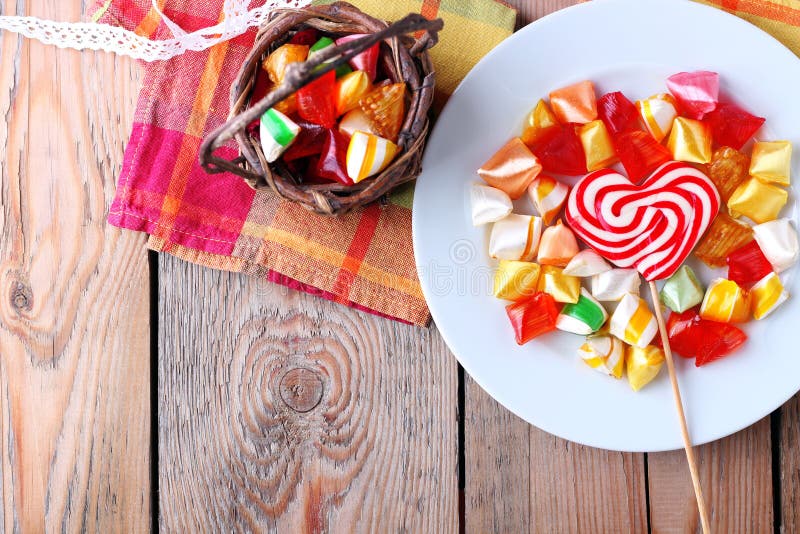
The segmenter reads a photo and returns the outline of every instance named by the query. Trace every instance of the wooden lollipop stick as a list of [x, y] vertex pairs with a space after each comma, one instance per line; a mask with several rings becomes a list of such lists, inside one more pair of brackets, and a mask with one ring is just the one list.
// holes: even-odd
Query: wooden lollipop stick
[[704, 534], [709, 534], [711, 532], [708, 513], [705, 502], [700, 481], [693, 449], [686, 421], [679, 387], [675, 370], [672, 353], [666, 328], [659, 303], [658, 293], [655, 283], [649, 282], [655, 313], [659, 328], [676, 406], [685, 450]]

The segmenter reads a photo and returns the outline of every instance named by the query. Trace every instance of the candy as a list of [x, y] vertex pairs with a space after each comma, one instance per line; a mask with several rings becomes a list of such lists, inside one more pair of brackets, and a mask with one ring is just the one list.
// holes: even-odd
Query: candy
[[593, 84], [589, 81], [583, 81], [572, 85], [555, 90], [549, 94], [550, 102], [551, 106], [556, 117], [562, 124], [570, 123], [583, 124], [592, 121], [597, 118], [596, 98]]
[[339, 124], [339, 131], [347, 135], [351, 136], [357, 131], [378, 135], [367, 115], [359, 108], [350, 111], [343, 116]]
[[687, 116], [692, 119], [701, 119], [708, 113], [714, 110], [717, 105], [719, 90], [719, 76], [716, 72], [702, 71], [682, 72], [669, 77], [666, 82], [669, 90], [676, 99]]
[[[310, 59], [315, 55], [325, 49], [334, 45], [333, 39], [326, 37], [322, 37], [309, 48], [308, 59]], [[352, 71], [349, 65], [343, 64], [336, 67], [334, 71], [337, 78], [347, 74]], [[329, 63], [336, 58], [332, 58], [325, 63]]]
[[680, 314], [674, 313], [670, 315], [667, 325], [668, 336], [672, 350], [686, 358], [696, 357], [695, 364], [698, 367], [716, 360], [733, 352], [745, 342], [747, 337], [739, 328], [727, 323], [722, 323], [701, 319], [693, 309]]
[[618, 301], [628, 294], [639, 294], [640, 280], [639, 273], [634, 269], [613, 269], [594, 275], [591, 280], [591, 293], [598, 301]]
[[398, 148], [392, 141], [374, 135], [362, 132], [355, 132], [351, 138], [346, 157], [346, 164], [348, 176], [357, 183], [384, 170], [397, 154]]
[[260, 122], [260, 136], [261, 146], [265, 157], [268, 162], [273, 162], [278, 159], [296, 139], [300, 131], [300, 127], [294, 122], [281, 112], [271, 108], [266, 111], [262, 116]]
[[331, 128], [335, 125], [336, 114], [334, 97], [335, 93], [336, 81], [334, 73], [330, 71], [296, 91], [297, 99], [298, 113], [300, 117], [310, 122], [321, 125], [326, 128]]
[[563, 274], [563, 269], [549, 265], [542, 265], [537, 288], [537, 290], [552, 295], [557, 302], [570, 303], [577, 303], [581, 293], [580, 278], [569, 276]]
[[675, 107], [675, 102], [671, 95], [663, 94], [659, 94], [644, 100], [637, 101], [636, 106], [648, 131], [656, 141], [661, 142], [671, 130], [673, 122], [677, 115]]
[[748, 174], [749, 158], [737, 150], [726, 146], [714, 151], [708, 169], [708, 176], [716, 187], [723, 202], [727, 202], [734, 191], [739, 185], [748, 179]]
[[284, 44], [272, 52], [263, 62], [262, 66], [267, 72], [269, 78], [275, 85], [279, 85], [283, 83], [288, 65], [292, 63], [305, 61], [309, 53], [309, 47], [301, 44]]
[[630, 386], [634, 391], [638, 391], [653, 380], [657, 376], [661, 369], [665, 360], [665, 356], [663, 350], [659, 347], [652, 345], [643, 348], [632, 346], [627, 347], [625, 360], [628, 380]]
[[291, 115], [296, 114], [298, 110], [297, 95], [296, 93], [293, 93], [285, 99], [275, 104], [274, 109], [283, 113], [287, 115]]
[[594, 120], [583, 125], [578, 128], [579, 136], [584, 150], [586, 161], [586, 168], [590, 171], [601, 169], [609, 166], [618, 160], [611, 138], [605, 125], [602, 120]]
[[578, 236], [594, 250], [619, 267], [636, 269], [649, 281], [666, 278], [672, 275], [683, 262], [713, 220], [719, 209], [719, 198], [713, 185], [703, 173], [688, 164], [673, 161], [662, 166], [639, 186], [635, 185], [623, 176], [609, 169], [594, 172], [583, 178], [571, 191], [565, 211], [566, 220]]
[[289, 42], [292, 44], [297, 44], [310, 46], [314, 44], [318, 39], [318, 31], [313, 28], [309, 28], [304, 30], [298, 31], [293, 35]]
[[404, 82], [380, 85], [368, 93], [360, 102], [361, 109], [371, 121], [378, 135], [395, 143], [401, 128], [405, 113], [405, 101], [406, 87]]
[[538, 254], [538, 260], [541, 265], [552, 265], [561, 267], [565, 267], [574, 256], [578, 253], [579, 249], [574, 233], [559, 220], [556, 225], [546, 228], [543, 233], [541, 239]]
[[545, 224], [550, 224], [557, 216], [566, 200], [569, 190], [568, 186], [549, 176], [540, 174], [528, 187], [527, 191], [538, 215], [542, 217]]
[[638, 296], [629, 293], [623, 297], [610, 319], [610, 333], [627, 343], [642, 348], [646, 348], [658, 332], [658, 325], [654, 315], [650, 311], [646, 302]]
[[734, 251], [728, 256], [726, 260], [728, 264], [728, 279], [733, 281], [742, 287], [749, 287], [773, 271], [773, 267], [762, 251], [758, 243], [755, 240]]
[[672, 159], [670, 151], [660, 144], [650, 135], [646, 132], [640, 130], [623, 133], [614, 139], [615, 148], [620, 160], [632, 182], [637, 183], [652, 171]]
[[366, 73], [363, 71], [354, 71], [339, 78], [336, 83], [336, 94], [335, 103], [336, 115], [340, 116], [358, 107], [361, 99], [369, 90], [371, 85]]
[[287, 162], [314, 155], [320, 154], [323, 150], [326, 141], [328, 137], [328, 131], [321, 126], [297, 118], [296, 123], [301, 129], [296, 139], [282, 156], [283, 161]]
[[588, 366], [601, 373], [617, 378], [621, 378], [624, 370], [625, 358], [625, 350], [624, 345], [621, 341], [610, 335], [599, 335], [589, 337], [586, 341], [578, 350], [578, 355]]
[[767, 316], [780, 306], [784, 302], [788, 299], [789, 295], [785, 290], [783, 285], [777, 273], [771, 272], [754, 285], [751, 290], [752, 312], [755, 319], [760, 320]]
[[512, 214], [494, 223], [490, 236], [489, 253], [492, 258], [514, 260], [530, 261], [535, 258], [542, 230], [542, 219], [535, 216]]
[[511, 260], [500, 260], [498, 268], [495, 274], [493, 290], [494, 296], [501, 299], [517, 301], [518, 300], [530, 297], [536, 293], [541, 269], [539, 265], [535, 263]]
[[753, 231], [749, 225], [741, 223], [721, 212], [713, 222], [695, 251], [695, 255], [702, 261], [711, 267], [725, 267], [726, 259], [730, 253], [753, 240]]
[[515, 333], [516, 342], [520, 345], [524, 344], [536, 337], [548, 332], [555, 330], [558, 311], [552, 297], [545, 293], [537, 293], [530, 298], [508, 305], [506, 311]]
[[571, 259], [569, 263], [564, 270], [564, 274], [581, 277], [590, 277], [613, 269], [601, 256], [591, 249], [587, 249], [581, 251]]
[[352, 185], [354, 182], [353, 178], [349, 175], [347, 170], [349, 155], [348, 141], [345, 136], [336, 130], [327, 130], [327, 136], [316, 167], [316, 174], [320, 177], [336, 181], [345, 185]]
[[787, 269], [796, 263], [800, 254], [800, 248], [798, 244], [798, 235], [788, 218], [783, 218], [757, 225], [753, 229], [755, 239], [775, 271], [779, 273]]
[[[367, 73], [370, 82], [375, 81], [377, 74], [377, 64], [380, 48], [380, 43], [377, 43], [366, 50], [358, 54], [349, 60], [349, 65], [356, 71], [363, 71]], [[338, 47], [350, 41], [364, 37], [364, 34], [353, 34], [337, 39], [335, 42]]]
[[597, 102], [597, 109], [599, 118], [604, 122], [610, 134], [615, 136], [628, 131], [639, 129], [639, 115], [635, 105], [620, 92], [614, 92], [603, 95]]
[[757, 178], [751, 178], [738, 186], [727, 202], [728, 209], [733, 216], [743, 215], [758, 223], [762, 223], [776, 219], [779, 213], [788, 200], [788, 194], [785, 189], [763, 182]]
[[674, 121], [667, 144], [668, 149], [672, 152], [673, 157], [675, 160], [699, 163], [706, 163], [710, 162], [712, 157], [710, 128], [702, 122], [681, 117], [677, 117]]
[[608, 318], [608, 314], [601, 304], [594, 299], [586, 289], [581, 289], [579, 298], [577, 303], [565, 304], [557, 318], [556, 327], [560, 330], [580, 335], [588, 335], [597, 331], [601, 328]]
[[520, 138], [513, 138], [493, 155], [477, 172], [488, 184], [507, 193], [510, 198], [515, 200], [521, 197], [527, 188], [540, 172], [543, 167]]
[[706, 116], [705, 120], [710, 126], [715, 143], [719, 146], [728, 146], [738, 150], [758, 131], [765, 121], [763, 117], [756, 117], [734, 104], [726, 103], [719, 103], [716, 108]]
[[473, 226], [479, 226], [491, 222], [495, 222], [505, 217], [510, 214], [513, 208], [511, 200], [505, 192], [495, 188], [478, 184], [473, 184], [471, 190], [471, 200], [472, 220]]
[[586, 174], [586, 162], [582, 144], [572, 125], [558, 126], [550, 128], [542, 134], [541, 139], [531, 147], [532, 152], [538, 157], [544, 170], [549, 172], [571, 176]]
[[773, 142], [755, 142], [752, 153], [750, 167], [749, 171], [751, 175], [759, 178], [766, 182], [778, 184], [787, 186], [790, 185], [790, 172], [791, 166], [792, 144], [788, 141], [775, 141]]
[[705, 294], [700, 310], [700, 317], [707, 320], [721, 322], [745, 322], [749, 319], [750, 309], [750, 296], [735, 282], [719, 278], [712, 281]]
[[659, 294], [660, 301], [674, 312], [681, 313], [701, 303], [703, 299], [705, 292], [702, 286], [689, 266], [683, 265], [677, 272], [667, 279]]
[[521, 138], [526, 145], [532, 146], [541, 139], [544, 133], [551, 127], [558, 125], [557, 119], [544, 100], [539, 100], [534, 109], [527, 115]]

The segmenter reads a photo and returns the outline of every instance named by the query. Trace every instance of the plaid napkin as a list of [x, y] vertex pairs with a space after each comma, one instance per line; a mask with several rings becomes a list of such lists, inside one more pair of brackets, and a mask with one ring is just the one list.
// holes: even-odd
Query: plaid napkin
[[766, 31], [789, 48], [800, 57], [800, 0], [698, 0], [702, 3], [721, 8], [746, 20]]
[[[373, 205], [337, 219], [318, 216], [265, 192], [255, 192], [239, 178], [229, 174], [207, 175], [198, 164], [198, 149], [203, 138], [227, 119], [229, 87], [255, 38], [255, 30], [203, 52], [188, 52], [169, 61], [145, 65], [144, 82], [114, 201], [107, 220], [115, 226], [150, 233], [149, 247], [205, 266], [254, 275], [360, 309], [413, 324], [425, 325], [430, 317], [417, 278], [411, 236], [411, 206], [413, 184], [402, 188], [385, 206]], [[440, 43], [432, 50], [441, 96], [445, 97], [484, 54], [512, 33], [516, 16], [514, 9], [491, 0], [354, 0], [355, 4], [372, 15], [395, 21], [410, 12], [420, 12], [429, 18], [442, 17], [445, 21]], [[168, 30], [148, 0], [99, 0], [93, 19], [121, 26], [156, 40], [171, 37]], [[164, 14], [190, 32], [219, 22], [223, 0], [160, 0]], [[219, 149], [224, 157], [237, 156], [235, 143]]]

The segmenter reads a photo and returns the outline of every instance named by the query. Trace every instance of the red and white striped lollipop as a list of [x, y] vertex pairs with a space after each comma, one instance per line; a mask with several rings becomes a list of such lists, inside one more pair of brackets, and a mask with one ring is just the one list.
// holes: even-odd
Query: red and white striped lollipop
[[693, 166], [680, 162], [668, 162], [657, 169], [652, 175], [639, 185], [634, 184], [624, 176], [610, 169], [605, 169], [588, 174], [571, 190], [565, 212], [566, 220], [578, 236], [595, 251], [619, 267], [626, 268], [634, 267], [649, 281], [667, 278], [677, 270], [691, 252], [717, 214], [720, 206], [719, 194], [707, 176]]

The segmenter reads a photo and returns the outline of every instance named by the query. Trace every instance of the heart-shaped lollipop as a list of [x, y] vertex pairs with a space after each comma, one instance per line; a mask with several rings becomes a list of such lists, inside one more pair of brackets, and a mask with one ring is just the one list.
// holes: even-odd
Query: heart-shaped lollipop
[[667, 278], [677, 270], [691, 252], [717, 214], [720, 206], [719, 194], [707, 176], [693, 166], [680, 162], [669, 162], [664, 164], [638, 186], [624, 176], [610, 169], [605, 169], [588, 174], [572, 189], [566, 206], [565, 217], [571, 227], [582, 240], [598, 253], [619, 267], [628, 268], [634, 267], [649, 281]]

